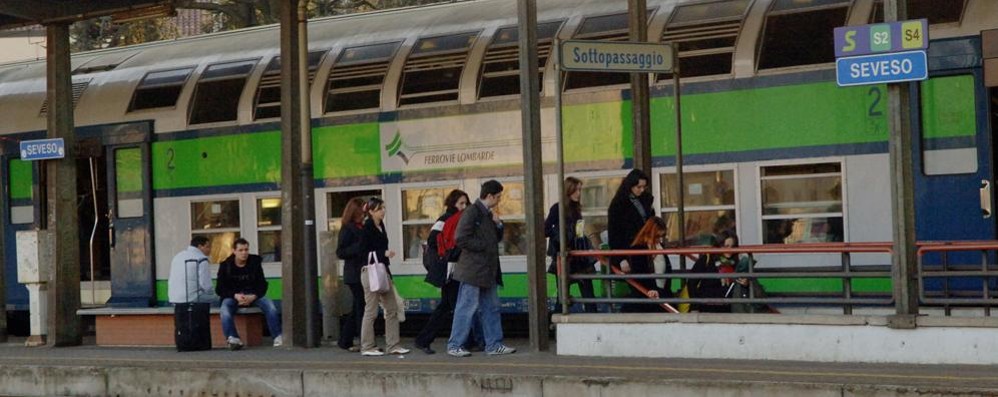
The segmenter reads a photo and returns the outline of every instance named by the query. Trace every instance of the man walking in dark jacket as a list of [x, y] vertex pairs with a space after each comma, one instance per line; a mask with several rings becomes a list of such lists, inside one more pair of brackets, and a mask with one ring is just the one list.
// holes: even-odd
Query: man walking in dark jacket
[[514, 353], [515, 349], [504, 345], [497, 289], [499, 284], [500, 276], [498, 244], [502, 236], [502, 222], [493, 210], [499, 204], [502, 195], [503, 187], [498, 181], [490, 180], [482, 185], [479, 200], [465, 210], [458, 224], [456, 234], [456, 244], [462, 250], [452, 277], [461, 283], [455, 308], [451, 334], [448, 344], [448, 354], [457, 357], [466, 357], [472, 354], [463, 348], [467, 340], [473, 320], [474, 313], [478, 310], [482, 322], [487, 355], [501, 355]]
[[221, 262], [217, 276], [216, 293], [222, 301], [220, 310], [220, 314], [223, 332], [230, 350], [242, 349], [243, 345], [235, 326], [233, 317], [239, 307], [248, 307], [254, 305], [260, 308], [264, 315], [267, 322], [270, 334], [274, 336], [274, 347], [282, 346], [282, 331], [280, 315], [273, 301], [265, 297], [268, 286], [262, 267], [262, 257], [249, 254], [249, 242], [242, 238], [237, 238], [233, 244], [233, 254]]

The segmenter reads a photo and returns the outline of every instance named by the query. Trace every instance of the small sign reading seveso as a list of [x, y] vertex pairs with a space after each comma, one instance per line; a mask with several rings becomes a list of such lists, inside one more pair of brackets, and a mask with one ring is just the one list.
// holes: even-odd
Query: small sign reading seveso
[[835, 58], [849, 56], [857, 56], [870, 54], [919, 50], [925, 50], [928, 46], [928, 24], [927, 19], [915, 20], [856, 26], [839, 27], [834, 29]]
[[672, 72], [673, 66], [673, 49], [671, 45], [659, 43], [642, 43], [598, 41], [570, 40], [562, 43], [560, 50], [560, 57], [562, 69], [568, 71], [623, 72], [645, 72], [668, 73]]
[[20, 154], [21, 160], [26, 161], [57, 159], [65, 158], [65, 147], [63, 138], [55, 138], [53, 139], [31, 140], [20, 142]]
[[836, 69], [837, 85], [842, 86], [847, 86], [925, 80], [928, 74], [927, 59], [925, 51], [910, 51], [908, 52], [892, 53], [840, 58], [836, 61]]

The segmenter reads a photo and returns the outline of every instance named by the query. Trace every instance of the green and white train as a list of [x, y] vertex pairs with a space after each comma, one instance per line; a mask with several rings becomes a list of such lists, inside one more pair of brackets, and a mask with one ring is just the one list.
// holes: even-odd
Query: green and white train
[[[84, 302], [126, 306], [165, 304], [170, 259], [197, 233], [213, 239], [213, 263], [227, 255], [229, 242], [241, 235], [265, 258], [271, 297], [280, 298], [280, 167], [278, 27], [271, 26], [73, 55], [74, 112], [83, 154], [79, 160], [80, 226]], [[834, 83], [833, 27], [882, 21], [884, 8], [880, 0], [648, 0], [650, 41], [678, 42], [682, 80], [687, 234], [708, 233], [720, 218], [733, 221], [743, 244], [891, 240], [886, 85], [840, 88]], [[505, 311], [523, 311], [526, 294], [523, 181], [515, 1], [480, 0], [312, 20], [309, 24], [309, 67], [319, 246], [333, 239], [344, 203], [354, 195], [380, 195], [388, 203], [388, 238], [402, 258], [391, 266], [410, 312], [428, 312], [439, 292], [424, 282], [420, 258], [423, 241], [449, 190], [459, 187], [476, 197], [481, 182], [495, 177], [508, 187], [500, 212], [508, 224], [501, 250], [506, 286], [500, 291]], [[930, 20], [930, 80], [916, 84], [912, 101], [918, 240], [995, 239], [996, 221], [981, 209], [995, 207], [989, 186], [994, 174], [998, 91], [986, 87], [982, 31], [998, 28], [998, 2], [991, 0], [908, 0], [910, 17]], [[631, 104], [627, 75], [573, 72], [564, 74], [564, 143], [568, 173], [584, 179], [584, 211], [593, 237], [605, 228], [608, 199], [632, 163]], [[27, 291], [16, 283], [15, 231], [31, 229], [37, 218], [37, 165], [19, 159], [17, 141], [45, 136], [45, 62], [31, 61], [0, 65], [2, 214], [8, 310], [26, 311]], [[554, 38], [627, 40], [626, 0], [539, 0], [539, 25], [546, 205], [556, 202], [553, 93], [557, 76], [550, 55]], [[670, 220], [672, 238], [677, 237], [672, 84], [670, 76], [651, 76], [651, 124], [655, 207]], [[813, 281], [771, 280], [769, 290], [830, 291], [838, 284]], [[760, 266], [821, 265], [821, 260], [776, 256], [760, 261]], [[856, 285], [856, 290], [889, 291], [888, 279]], [[888, 263], [884, 257], [856, 258], [856, 263]], [[325, 250], [319, 260], [334, 260]]]

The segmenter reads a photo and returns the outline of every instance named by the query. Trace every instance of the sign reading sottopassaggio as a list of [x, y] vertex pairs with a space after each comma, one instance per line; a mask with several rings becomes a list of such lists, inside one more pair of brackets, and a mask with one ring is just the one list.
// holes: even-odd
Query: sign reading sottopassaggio
[[673, 68], [673, 48], [670, 44], [574, 40], [563, 41], [560, 50], [560, 58], [563, 71], [624, 72], [645, 72], [670, 73]]

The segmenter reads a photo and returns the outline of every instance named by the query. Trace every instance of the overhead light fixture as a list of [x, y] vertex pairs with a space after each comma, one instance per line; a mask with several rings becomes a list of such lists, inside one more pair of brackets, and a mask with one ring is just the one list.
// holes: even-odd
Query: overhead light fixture
[[156, 5], [132, 9], [111, 14], [111, 18], [112, 22], [119, 23], [141, 20], [145, 19], [176, 16], [176, 7], [172, 4], [162, 4]]

